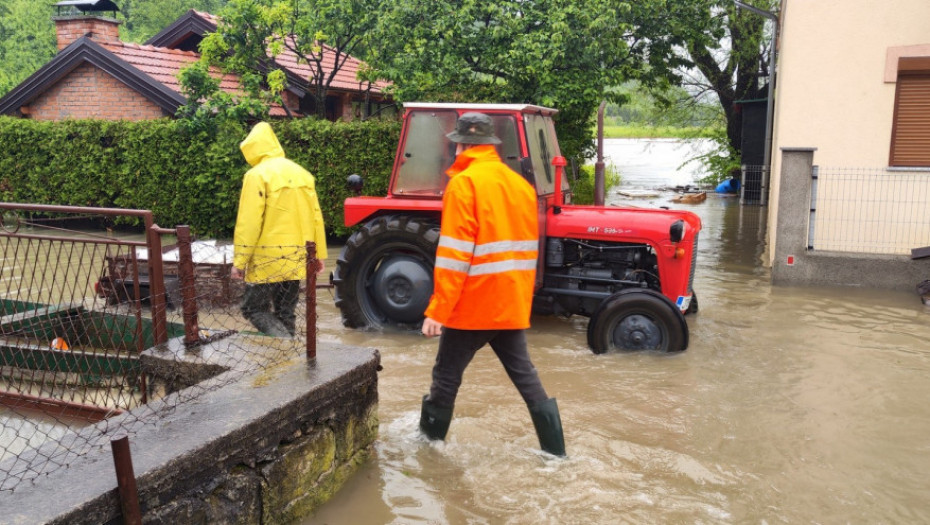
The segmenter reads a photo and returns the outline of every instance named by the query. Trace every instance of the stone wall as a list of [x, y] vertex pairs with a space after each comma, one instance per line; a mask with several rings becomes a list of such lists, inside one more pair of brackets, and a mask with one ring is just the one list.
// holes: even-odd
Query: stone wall
[[[130, 445], [144, 523], [158, 524], [199, 523], [289, 523], [305, 518], [334, 493], [370, 455], [377, 432], [377, 372], [381, 358], [377, 350], [334, 344], [320, 343], [315, 364], [299, 358], [245, 377], [234, 371], [222, 373], [197, 386], [209, 390], [187, 402], [178, 403], [176, 397], [186, 394], [183, 389], [141, 410], [158, 410], [161, 405], [178, 405], [156, 421], [131, 430]], [[55, 471], [11, 492], [0, 493], [0, 515], [3, 523], [101, 524], [122, 522], [111, 450], [107, 445], [96, 452], [76, 459], [65, 469]], [[115, 417], [81, 432], [101, 433], [114, 440], [124, 431], [118, 418], [129, 418], [128, 414]]]

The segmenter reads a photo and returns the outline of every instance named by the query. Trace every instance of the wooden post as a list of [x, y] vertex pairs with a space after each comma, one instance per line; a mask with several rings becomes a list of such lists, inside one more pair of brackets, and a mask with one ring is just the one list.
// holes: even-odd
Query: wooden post
[[176, 227], [179, 255], [179, 272], [182, 298], [182, 308], [185, 334], [184, 341], [186, 345], [191, 345], [199, 342], [198, 310], [197, 309], [194, 268], [191, 246], [192, 242], [189, 226], [184, 225]]

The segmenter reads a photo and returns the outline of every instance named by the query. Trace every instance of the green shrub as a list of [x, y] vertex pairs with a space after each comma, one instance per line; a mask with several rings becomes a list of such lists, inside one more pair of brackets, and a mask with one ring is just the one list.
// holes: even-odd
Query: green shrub
[[[0, 197], [3, 201], [97, 207], [147, 209], [153, 212], [158, 223], [166, 228], [186, 223], [199, 236], [230, 236], [234, 228], [242, 177], [248, 167], [237, 146], [249, 130], [238, 123], [224, 123], [214, 132], [194, 131], [170, 119], [132, 122], [124, 121], [78, 120], [47, 122], [0, 117]], [[399, 122], [378, 120], [344, 123], [304, 119], [272, 122], [287, 156], [310, 170], [316, 176], [319, 198], [330, 235], [343, 236], [349, 231], [343, 224], [342, 202], [349, 193], [344, 181], [349, 174], [358, 173], [366, 178], [365, 194], [385, 195], [400, 129]]]
[[[576, 204], [589, 205], [594, 203], [594, 187], [595, 183], [594, 179], [595, 169], [594, 165], [583, 165], [579, 170], [578, 178], [570, 184], [573, 192], [572, 202]], [[622, 177], [616, 167], [612, 164], [605, 165], [605, 193], [615, 186], [619, 185]]]

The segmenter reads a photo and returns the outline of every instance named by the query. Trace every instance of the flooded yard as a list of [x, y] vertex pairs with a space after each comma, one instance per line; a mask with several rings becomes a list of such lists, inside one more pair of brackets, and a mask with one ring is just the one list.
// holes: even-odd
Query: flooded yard
[[[540, 452], [527, 409], [489, 348], [480, 352], [466, 373], [446, 442], [427, 442], [418, 431], [421, 396], [427, 392], [438, 341], [409, 333], [371, 333], [344, 329], [329, 290], [318, 290], [319, 340], [378, 348], [382, 357], [379, 385], [380, 436], [373, 456], [333, 499], [303, 523], [319, 525], [393, 524], [810, 523], [930, 523], [930, 436], [930, 309], [915, 294], [862, 288], [772, 287], [768, 268], [760, 263], [765, 249], [765, 207], [739, 206], [738, 197], [711, 194], [700, 205], [674, 204], [670, 190], [652, 198], [628, 200], [617, 189], [646, 189], [691, 184], [694, 176], [681, 162], [707, 145], [657, 141], [607, 141], [606, 152], [625, 178], [607, 197], [607, 203], [690, 209], [703, 219], [694, 285], [701, 311], [688, 318], [691, 336], [689, 350], [677, 354], [637, 353], [595, 355], [586, 347], [586, 318], [534, 317], [528, 336], [531, 354], [549, 394], [559, 400], [569, 458], [560, 461]], [[27, 420], [0, 410], [5, 432], [0, 438], [13, 453], [64, 434], [54, 420]], [[203, 318], [201, 326], [246, 329], [233, 305]], [[332, 246], [326, 270], [332, 270], [341, 247]], [[81, 271], [95, 277], [99, 266]]]
[[[357, 332], [344, 329], [328, 294], [320, 293], [320, 338], [379, 348], [384, 363], [379, 386], [381, 429], [375, 455], [307, 524], [754, 523], [913, 523], [930, 521], [930, 476], [930, 349], [930, 311], [915, 294], [860, 288], [771, 287], [768, 269], [759, 263], [764, 249], [765, 207], [740, 207], [737, 198], [712, 195], [701, 205], [670, 205], [671, 192], [633, 205], [687, 207], [703, 218], [695, 285], [701, 312], [688, 318], [692, 338], [688, 351], [673, 355], [646, 353], [594, 355], [586, 348], [586, 319], [535, 318], [528, 336], [532, 355], [544, 384], [561, 408], [569, 459], [555, 460], [540, 453], [527, 410], [491, 351], [481, 351], [466, 373], [446, 443], [428, 443], [417, 430], [421, 397], [428, 389], [437, 342], [410, 334]], [[676, 145], [658, 142], [639, 154], [642, 145], [608, 143], [607, 149], [635, 159], [654, 154], [658, 165], [625, 168], [619, 155], [613, 159], [623, 172], [625, 188], [691, 183], [670, 158]], [[607, 203], [619, 203], [622, 198], [612, 191]]]

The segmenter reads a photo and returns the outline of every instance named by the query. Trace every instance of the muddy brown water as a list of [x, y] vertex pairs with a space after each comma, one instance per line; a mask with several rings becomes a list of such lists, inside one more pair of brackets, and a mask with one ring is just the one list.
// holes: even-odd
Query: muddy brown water
[[[703, 218], [695, 285], [701, 311], [688, 319], [691, 332], [690, 349], [680, 354], [633, 353], [595, 356], [586, 348], [586, 319], [536, 317], [528, 336], [532, 355], [548, 393], [559, 400], [569, 458], [559, 461], [541, 453], [526, 408], [489, 348], [481, 351], [467, 371], [447, 441], [428, 443], [417, 430], [421, 397], [428, 389], [437, 342], [413, 334], [356, 332], [343, 329], [328, 292], [320, 293], [320, 338], [379, 348], [384, 368], [379, 374], [380, 432], [373, 457], [305, 524], [772, 523], [928, 523], [930, 512], [930, 312], [915, 294], [862, 288], [772, 287], [768, 270], [759, 263], [764, 247], [764, 208], [739, 206], [735, 198], [712, 195], [702, 204], [689, 207]], [[668, 206], [669, 192], [635, 205]], [[625, 186], [638, 182], [626, 172]], [[339, 246], [331, 249], [330, 268]], [[621, 202], [613, 193], [607, 203]]]

